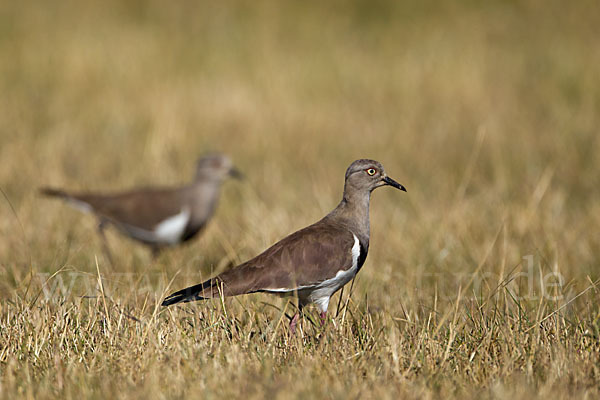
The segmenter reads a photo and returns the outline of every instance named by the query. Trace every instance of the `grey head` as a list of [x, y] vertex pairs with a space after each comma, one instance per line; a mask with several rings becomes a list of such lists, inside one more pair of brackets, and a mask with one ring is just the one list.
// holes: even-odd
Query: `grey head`
[[384, 186], [391, 186], [395, 188], [406, 192], [405, 187], [386, 175], [383, 165], [380, 162], [368, 159], [360, 159], [353, 162], [348, 168], [345, 175], [345, 180], [344, 197], [352, 197], [357, 194], [362, 196], [370, 194], [375, 189]]
[[229, 157], [220, 153], [213, 153], [202, 156], [197, 162], [195, 181], [200, 182], [210, 182], [221, 183], [226, 177], [242, 178], [242, 174], [235, 167]]
[[331, 213], [326, 216], [324, 220], [343, 225], [358, 237], [366, 252], [368, 248], [370, 232], [369, 211], [370, 196], [372, 191], [379, 187], [386, 186], [391, 186], [402, 191], [406, 191], [403, 185], [388, 177], [381, 163], [377, 161], [369, 159], [360, 159], [353, 162], [348, 168], [345, 175], [345, 182], [343, 198], [339, 204]]

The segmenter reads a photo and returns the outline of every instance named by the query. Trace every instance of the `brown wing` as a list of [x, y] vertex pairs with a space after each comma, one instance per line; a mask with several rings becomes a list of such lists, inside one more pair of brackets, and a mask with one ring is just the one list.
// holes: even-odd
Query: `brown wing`
[[350, 269], [352, 265], [352, 255], [351, 250], [354, 244], [354, 236], [350, 231], [343, 227], [320, 221], [283, 239], [256, 257], [214, 278], [213, 283], [223, 283], [224, 295], [234, 295], [259, 291], [295, 290], [302, 287], [309, 287], [334, 277], [338, 271]]
[[181, 212], [182, 208], [182, 189], [143, 189], [136, 191], [112, 195], [84, 194], [69, 194], [70, 197], [88, 204], [92, 207], [97, 214], [119, 223], [127, 224], [144, 229], [151, 230], [160, 222]]

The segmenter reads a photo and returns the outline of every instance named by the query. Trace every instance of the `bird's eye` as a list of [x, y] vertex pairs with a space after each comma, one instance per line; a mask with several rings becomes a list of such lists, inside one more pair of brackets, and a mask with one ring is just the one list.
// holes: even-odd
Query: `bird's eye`
[[373, 168], [370, 168], [366, 170], [367, 174], [371, 176], [375, 175], [377, 171], [377, 170]]

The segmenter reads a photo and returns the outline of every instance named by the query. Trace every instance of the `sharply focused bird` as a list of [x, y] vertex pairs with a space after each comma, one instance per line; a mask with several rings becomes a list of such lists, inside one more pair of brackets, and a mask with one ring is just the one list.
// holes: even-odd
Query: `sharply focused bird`
[[95, 214], [99, 220], [99, 229], [108, 258], [112, 262], [104, 234], [104, 228], [110, 223], [122, 233], [150, 247], [155, 257], [163, 247], [176, 245], [191, 239], [201, 232], [213, 215], [219, 199], [221, 185], [227, 176], [242, 177], [227, 156], [220, 154], [210, 154], [198, 159], [194, 181], [186, 185], [174, 188], [142, 188], [115, 194], [81, 193], [73, 193], [51, 188], [41, 188], [41, 194], [60, 198], [81, 211]]
[[315, 303], [324, 322], [331, 296], [346, 284], [353, 279], [364, 263], [369, 249], [370, 226], [369, 219], [370, 192], [379, 187], [387, 185], [406, 192], [404, 186], [387, 176], [381, 163], [367, 159], [360, 159], [353, 162], [346, 171], [343, 198], [336, 208], [319, 221], [284, 238], [254, 258], [215, 277], [197, 285], [173, 293], [162, 302], [163, 306], [223, 296], [233, 296], [250, 293], [261, 292], [283, 295], [296, 295], [298, 299], [298, 310], [290, 321], [290, 329], [293, 334], [303, 308], [310, 303]]

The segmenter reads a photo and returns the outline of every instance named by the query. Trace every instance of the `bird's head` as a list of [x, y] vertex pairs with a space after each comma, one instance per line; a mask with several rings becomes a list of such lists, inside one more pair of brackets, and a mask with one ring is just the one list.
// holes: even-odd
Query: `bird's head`
[[357, 191], [365, 191], [370, 192], [379, 187], [384, 186], [391, 186], [395, 188], [406, 192], [405, 187], [389, 177], [387, 175], [382, 164], [378, 161], [367, 159], [360, 159], [353, 162], [346, 171], [345, 180], [346, 191], [350, 190]]
[[196, 176], [196, 180], [222, 181], [229, 176], [239, 179], [241, 179], [242, 175], [234, 165], [229, 157], [223, 154], [217, 153], [209, 154], [202, 157], [197, 161]]

